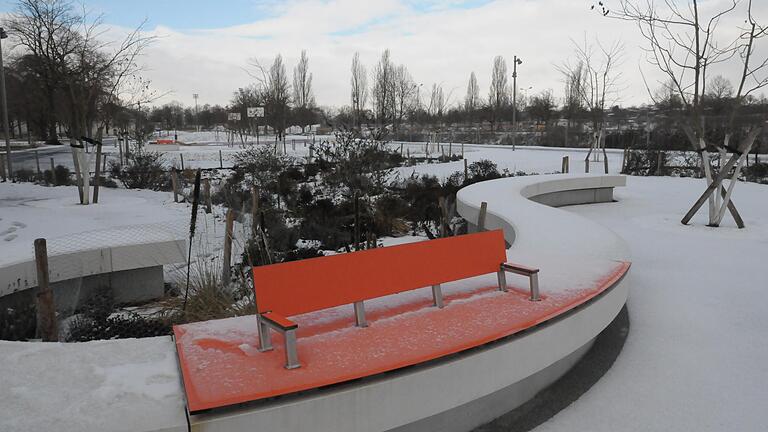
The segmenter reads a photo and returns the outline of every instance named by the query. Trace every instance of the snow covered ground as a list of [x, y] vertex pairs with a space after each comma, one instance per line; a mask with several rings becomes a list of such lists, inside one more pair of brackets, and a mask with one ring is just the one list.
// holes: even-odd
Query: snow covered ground
[[739, 184], [734, 193], [734, 199], [748, 227], [739, 231], [728, 217], [721, 228], [705, 227], [706, 209], [698, 214], [691, 226], [682, 226], [679, 220], [704, 187], [704, 180], [630, 177], [626, 188], [618, 188], [615, 193], [619, 202], [572, 207], [567, 209], [613, 229], [629, 243], [633, 258], [628, 306], [631, 326], [627, 341], [617, 361], [598, 383], [572, 405], [539, 427], [537, 431], [683, 431], [752, 431], [765, 430], [766, 418], [764, 409], [768, 396], [768, 347], [765, 342], [768, 332], [768, 280], [764, 271], [768, 249], [768, 185]]
[[[768, 399], [768, 349], [765, 343], [768, 326], [768, 282], [764, 268], [768, 247], [768, 185], [738, 184], [733, 197], [748, 227], [738, 231], [727, 214], [723, 228], [705, 228], [706, 209], [698, 214], [691, 226], [683, 226], [678, 221], [705, 186], [702, 179], [630, 177], [626, 188], [617, 188], [615, 195], [619, 202], [566, 208], [611, 228], [627, 241], [632, 252], [631, 295], [628, 303], [632, 329], [618, 361], [596, 385], [571, 406], [538, 428], [542, 431], [689, 430], [707, 431], [734, 430], [744, 431], [765, 430], [763, 407]], [[171, 193], [101, 189], [101, 204], [86, 207], [76, 204], [77, 191], [71, 187], [46, 188], [27, 184], [1, 183], [0, 188], [0, 264], [32, 253], [33, 238], [69, 236], [86, 231], [149, 223], [178, 224], [178, 231], [183, 237], [189, 215], [187, 204], [173, 204]], [[492, 146], [465, 146], [468, 160], [491, 159], [502, 169], [542, 173], [559, 171], [562, 156], [571, 155], [571, 172], [584, 172], [582, 150], [520, 148], [516, 151]], [[195, 166], [218, 166], [218, 149], [230, 156], [239, 149], [214, 144], [185, 147], [168, 155], [178, 158], [180, 153]], [[463, 169], [462, 161], [449, 164], [431, 164], [399, 169], [402, 176], [427, 173], [444, 177]], [[611, 172], [617, 171], [622, 154], [610, 152], [609, 157]], [[412, 155], [424, 144], [410, 144]], [[296, 154], [301, 155], [305, 147], [297, 143]], [[216, 221], [211, 231], [223, 234]], [[593, 173], [602, 169], [601, 163], [592, 165]], [[76, 415], [90, 415], [73, 406]]]

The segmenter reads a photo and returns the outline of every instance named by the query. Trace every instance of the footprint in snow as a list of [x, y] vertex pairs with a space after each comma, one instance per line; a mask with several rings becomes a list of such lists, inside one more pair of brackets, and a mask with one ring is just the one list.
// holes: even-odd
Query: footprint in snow
[[14, 240], [17, 236], [18, 235], [13, 234], [5, 237], [4, 240], [9, 242], [10, 241]]
[[11, 223], [13, 224], [11, 225], [21, 228], [26, 228], [27, 226], [27, 225], [21, 222], [15, 221]]
[[10, 234], [16, 231], [17, 229], [16, 227], [12, 227], [0, 232], [0, 236], [1, 236], [5, 235]]

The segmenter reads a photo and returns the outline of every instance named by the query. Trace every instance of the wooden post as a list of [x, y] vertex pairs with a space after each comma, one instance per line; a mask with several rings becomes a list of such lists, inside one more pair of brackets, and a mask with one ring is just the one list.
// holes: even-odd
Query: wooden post
[[662, 172], [662, 164], [663, 152], [659, 151], [657, 155], [657, 162], [656, 173], [654, 173], [658, 176], [660, 176]]
[[99, 195], [99, 190], [102, 165], [102, 160], [101, 162], [102, 154], [102, 145], [100, 141], [100, 133], [97, 133], [98, 142], [96, 145], [95, 175], [94, 182], [93, 203], [98, 203]]
[[477, 232], [480, 232], [485, 231], [485, 225], [487, 210], [487, 202], [482, 202], [481, 205], [480, 211], [478, 217], [477, 228]]
[[589, 173], [590, 171], [590, 161], [587, 159], [585, 159], [585, 173]]
[[39, 153], [36, 149], [35, 151], [35, 157], [37, 172], [37, 176], [38, 178], [41, 177], [41, 173], [39, 155]]
[[205, 204], [206, 208], [205, 209], [206, 213], [210, 214], [212, 212], [211, 193], [210, 179], [205, 178], [204, 183], [204, 194]]
[[359, 224], [360, 220], [359, 215], [359, 197], [355, 193], [354, 200], [354, 224], [353, 237], [354, 235], [353, 241], [356, 251], [360, 249], [360, 245], [359, 241], [360, 237], [360, 228]]
[[628, 148], [625, 146], [623, 153], [621, 169], [622, 174], [626, 169], [627, 158]]
[[251, 190], [252, 200], [252, 206], [251, 210], [252, 218], [252, 234], [255, 239], [258, 233], [259, 223], [259, 198], [259, 192], [258, 187], [254, 185]]
[[609, 173], [609, 167], [608, 156], [604, 148], [604, 173], [607, 174]]
[[55, 307], [55, 303], [52, 291], [49, 284], [49, 274], [46, 239], [40, 238], [34, 241], [35, 256], [37, 272], [38, 290], [36, 301], [37, 311], [37, 336], [44, 341], [52, 342], [58, 340], [58, 334]]
[[179, 154], [180, 158], [180, 161], [181, 171], [184, 171], [185, 167], [184, 166], [184, 161], [183, 154], [181, 153]]
[[292, 139], [292, 149], [294, 152], [296, 148], [295, 145], [295, 139]]
[[467, 183], [469, 179], [468, 174], [468, 162], [465, 158], [464, 161], [464, 182]]
[[441, 211], [440, 228], [440, 237], [442, 238], [446, 237], [447, 215], [447, 211], [445, 203], [445, 198], [441, 196], [438, 199], [438, 205]]
[[461, 154], [463, 160], [464, 157], [464, 144], [462, 141], [461, 146]]
[[119, 152], [119, 159], [121, 166], [123, 163], [123, 154], [122, 139], [118, 136], [117, 140], [116, 141]]
[[223, 253], [222, 284], [226, 285], [230, 281], [231, 275], [231, 259], [234, 216], [234, 212], [233, 209], [228, 209], [226, 217], [224, 248]]
[[569, 156], [563, 156], [562, 161], [562, 165], [561, 172], [564, 173], [568, 173], [568, 169], [569, 169], [568, 165], [569, 161]]
[[177, 172], [175, 168], [171, 168], [171, 179], [173, 192], [174, 202], [178, 202], [178, 187]]
[[3, 179], [3, 181], [7, 181], [6, 168], [5, 155], [1, 154], [0, 154], [0, 175]]
[[223, 151], [219, 150], [219, 156], [220, 164], [220, 168], [224, 169], [223, 168], [223, 163], [222, 152]]

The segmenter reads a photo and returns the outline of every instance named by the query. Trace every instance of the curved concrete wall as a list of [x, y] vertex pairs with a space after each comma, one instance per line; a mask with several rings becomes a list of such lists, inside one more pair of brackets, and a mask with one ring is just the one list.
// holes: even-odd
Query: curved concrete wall
[[[594, 339], [619, 313], [628, 295], [628, 282], [625, 278], [580, 307], [519, 334], [433, 362], [344, 384], [190, 417], [188, 427], [178, 403], [184, 399], [181, 387], [165, 400], [168, 408], [152, 413], [156, 418], [143, 418], [141, 424], [122, 421], [146, 413], [146, 403], [140, 396], [144, 386], [152, 386], [160, 376], [181, 381], [178, 371], [172, 372], [160, 365], [159, 359], [175, 356], [170, 338], [158, 338], [77, 344], [76, 350], [69, 346], [47, 343], [45, 353], [66, 367], [56, 373], [67, 375], [67, 370], [115, 371], [115, 365], [106, 363], [102, 350], [119, 351], [128, 343], [135, 363], [119, 367], [117, 375], [133, 376], [130, 372], [138, 361], [147, 382], [125, 382], [124, 396], [111, 400], [102, 410], [100, 426], [80, 430], [116, 430], [157, 431], [161, 430], [232, 431], [274, 430], [351, 431], [425, 430], [454, 431], [468, 430], [520, 405], [566, 372], [586, 351]], [[512, 250], [583, 254], [615, 260], [627, 259], [628, 252], [622, 240], [603, 227], [572, 214], [533, 202], [529, 198], [551, 192], [605, 188], [623, 185], [623, 178], [612, 176], [538, 176], [504, 179], [471, 185], [458, 193], [459, 214], [475, 221], [481, 201], [488, 202], [487, 228], [503, 228]], [[2, 419], [17, 415], [21, 405], [36, 417], [51, 416], [50, 424], [57, 424], [55, 416], [66, 415], [71, 399], [63, 397], [47, 405], [44, 411], [34, 412], [41, 395], [58, 395], [61, 380], [42, 380], [34, 392], [14, 393], [13, 405], [0, 403], [0, 429], [4, 429]], [[6, 361], [0, 372], [17, 376], [39, 376], [39, 365]], [[104, 380], [78, 380], [66, 389], [66, 394], [100, 394]], [[8, 353], [22, 350], [37, 344], [0, 342]], [[38, 424], [31, 415], [28, 424], [16, 424], [15, 430], [34, 430]]]

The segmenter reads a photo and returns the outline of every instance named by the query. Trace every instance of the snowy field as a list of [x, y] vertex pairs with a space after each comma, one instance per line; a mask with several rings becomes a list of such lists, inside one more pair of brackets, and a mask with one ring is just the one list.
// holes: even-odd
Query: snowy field
[[768, 400], [768, 346], [765, 342], [768, 335], [768, 279], [764, 268], [768, 254], [768, 186], [744, 183], [735, 188], [734, 200], [748, 227], [739, 231], [728, 215], [722, 228], [706, 228], [706, 208], [698, 214], [691, 226], [682, 226], [679, 220], [704, 187], [704, 180], [630, 177], [626, 188], [617, 188], [615, 194], [618, 203], [596, 204], [567, 208], [612, 229], [627, 241], [632, 252], [629, 309], [630, 332], [622, 352], [610, 370], [581, 399], [535, 430], [540, 431], [766, 431], [765, 405]]

